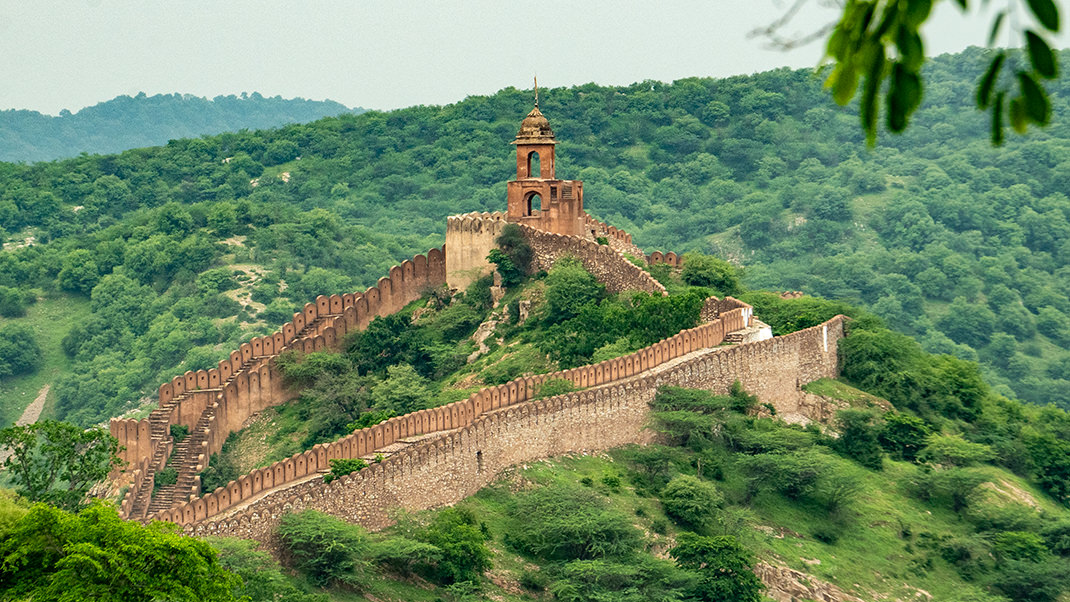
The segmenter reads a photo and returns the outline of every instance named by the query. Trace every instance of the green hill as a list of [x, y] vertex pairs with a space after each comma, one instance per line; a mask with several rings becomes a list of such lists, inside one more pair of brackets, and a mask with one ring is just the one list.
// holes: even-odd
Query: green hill
[[92, 154], [113, 153], [133, 148], [163, 144], [171, 139], [195, 137], [229, 131], [276, 127], [289, 123], [304, 122], [349, 112], [360, 113], [362, 109], [350, 109], [337, 102], [262, 96], [255, 92], [251, 95], [221, 96], [209, 99], [186, 94], [125, 95], [73, 112], [63, 110], [58, 117], [27, 110], [0, 110], [0, 161], [32, 161], [51, 160], [75, 156], [83, 152]]
[[[883, 135], [876, 150], [866, 151], [855, 115], [832, 104], [811, 71], [784, 69], [750, 76], [546, 90], [541, 103], [558, 136], [558, 173], [584, 180], [588, 211], [625, 230], [649, 250], [700, 251], [722, 255], [746, 266], [745, 282], [754, 288], [791, 289], [862, 304], [933, 351], [981, 361], [986, 378], [1000, 393], [1037, 403], [1070, 404], [1070, 278], [1070, 201], [1061, 190], [1070, 140], [1066, 83], [1053, 83], [1054, 126], [992, 149], [983, 116], [972, 109], [973, 80], [984, 62], [982, 50], [931, 60], [926, 98], [912, 129], [902, 136]], [[73, 366], [53, 387], [56, 415], [89, 424], [130, 408], [176, 371], [210, 366], [250, 334], [267, 332], [314, 295], [347, 292], [372, 284], [392, 264], [441, 243], [445, 215], [474, 210], [501, 210], [514, 162], [508, 143], [531, 103], [530, 92], [511, 89], [449, 105], [334, 117], [303, 125], [172, 141], [165, 146], [33, 165], [0, 164], [0, 215], [6, 251], [0, 255], [0, 287], [66, 291], [91, 297], [92, 318], [72, 329], [64, 344]]]

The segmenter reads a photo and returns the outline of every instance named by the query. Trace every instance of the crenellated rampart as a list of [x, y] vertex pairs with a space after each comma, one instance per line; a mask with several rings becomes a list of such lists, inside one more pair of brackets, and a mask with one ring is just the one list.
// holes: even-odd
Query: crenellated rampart
[[[297, 392], [287, 388], [275, 363], [275, 357], [287, 350], [310, 352], [337, 348], [347, 332], [363, 329], [375, 317], [394, 313], [421, 296], [428, 287], [440, 286], [446, 282], [445, 249], [433, 249], [390, 269], [389, 275], [362, 293], [318, 297], [315, 303], [308, 303], [274, 334], [252, 339], [233, 352], [214, 369], [185, 373], [160, 386], [158, 407], [145, 420], [113, 419], [110, 424], [110, 432], [124, 449], [119, 455], [129, 470], [116, 478], [117, 482], [131, 484], [120, 504], [122, 517], [140, 519], [201, 494], [197, 473], [207, 467], [210, 455], [219, 451], [228, 434], [239, 428], [253, 414], [292, 399]], [[155, 475], [170, 460], [178, 472], [178, 483], [154, 490]], [[177, 443], [170, 433], [172, 425], [187, 426], [190, 434]]]
[[151, 517], [183, 524], [195, 523], [214, 516], [254, 496], [329, 469], [329, 460], [362, 457], [407, 437], [468, 426], [474, 418], [486, 412], [532, 399], [544, 381], [551, 379], [567, 379], [581, 390], [628, 378], [661, 365], [687, 353], [720, 344], [728, 333], [746, 327], [749, 322], [749, 306], [731, 298], [716, 303], [726, 308], [716, 320], [685, 331], [632, 354], [584, 367], [518, 379], [502, 385], [482, 389], [463, 401], [394, 418], [369, 428], [359, 430], [329, 444], [319, 444], [312, 449], [252, 472], [198, 499], [157, 512]]
[[[815, 327], [760, 342], [715, 348], [730, 321], [741, 326], [744, 320], [742, 307], [725, 312], [723, 321], [698, 327], [626, 357], [541, 378], [569, 378], [584, 390], [545, 399], [531, 399], [540, 378], [523, 379], [484, 390], [465, 401], [395, 419], [263, 470], [158, 518], [183, 523], [188, 534], [237, 536], [272, 544], [274, 531], [282, 514], [313, 508], [375, 530], [391, 524], [391, 509], [421, 510], [455, 503], [493, 481], [502, 470], [518, 464], [565, 453], [591, 452], [648, 440], [649, 403], [660, 385], [697, 387], [724, 394], [737, 379], [747, 389], [778, 408], [799, 404], [801, 384], [837, 374], [837, 346], [844, 333], [842, 315]], [[332, 457], [360, 457], [376, 447], [437, 428], [441, 433], [417, 441], [381, 462], [328, 484], [315, 474]], [[280, 479], [294, 485], [279, 489]], [[270, 478], [274, 491], [265, 486]]]
[[612, 248], [619, 252], [632, 255], [637, 258], [641, 259], [646, 256], [641, 249], [633, 243], [631, 235], [624, 231], [608, 224], [602, 222], [590, 215], [585, 213], [584, 220], [587, 228], [595, 239], [599, 237], [604, 237]]

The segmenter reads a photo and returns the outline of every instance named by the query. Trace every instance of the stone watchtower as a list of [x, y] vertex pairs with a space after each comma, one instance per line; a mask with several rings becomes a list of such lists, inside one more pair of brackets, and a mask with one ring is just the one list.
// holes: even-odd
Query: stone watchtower
[[493, 267], [486, 258], [491, 249], [496, 247], [495, 239], [508, 222], [520, 223], [537, 230], [559, 234], [591, 238], [591, 232], [587, 229], [583, 201], [582, 181], [555, 180], [555, 138], [549, 122], [539, 109], [536, 86], [535, 106], [523, 121], [514, 142], [517, 154], [517, 178], [507, 183], [507, 211], [504, 215], [500, 213], [476, 213], [448, 217], [446, 232], [446, 280], [450, 288], [463, 290], [480, 277], [492, 272]]
[[581, 181], [555, 179], [555, 149], [556, 141], [548, 119], [539, 111], [537, 91], [535, 106], [523, 121], [515, 139], [512, 144], [516, 145], [517, 159], [517, 175], [515, 180], [508, 182], [507, 195], [507, 220], [527, 225], [540, 230], [566, 235], [584, 235], [583, 189]]

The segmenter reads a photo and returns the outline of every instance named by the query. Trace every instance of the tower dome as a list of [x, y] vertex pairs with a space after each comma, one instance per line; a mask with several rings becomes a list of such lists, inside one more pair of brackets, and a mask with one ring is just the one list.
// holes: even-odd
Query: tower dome
[[515, 143], [550, 142], [555, 142], [554, 135], [548, 120], [541, 112], [536, 105], [529, 114], [525, 117], [517, 134]]

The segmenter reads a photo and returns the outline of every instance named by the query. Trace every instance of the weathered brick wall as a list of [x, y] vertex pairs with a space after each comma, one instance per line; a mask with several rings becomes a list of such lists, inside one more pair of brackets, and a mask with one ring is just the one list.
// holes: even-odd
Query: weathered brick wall
[[[325, 484], [318, 475], [295, 486], [268, 493], [233, 515], [214, 521], [184, 521], [187, 533], [199, 535], [224, 535], [254, 539], [270, 545], [281, 515], [310, 507], [375, 530], [390, 524], [390, 509], [420, 510], [455, 503], [489, 483], [505, 468], [521, 463], [566, 453], [599, 451], [629, 443], [645, 443], [650, 435], [645, 429], [651, 400], [658, 387], [665, 384], [701, 388], [724, 394], [736, 380], [764, 401], [786, 410], [800, 403], [802, 383], [837, 374], [837, 346], [844, 333], [842, 315], [821, 325], [778, 338], [737, 346], [703, 349], [716, 337], [702, 327], [682, 334], [670, 350], [665, 341], [656, 345], [659, 362], [640, 351], [639, 364], [615, 361], [608, 378], [603, 364], [597, 374], [607, 380], [588, 389], [544, 400], [512, 401], [523, 397], [512, 383], [450, 406], [456, 429], [418, 443], [362, 471]], [[596, 379], [590, 367], [548, 376]], [[671, 361], [697, 350], [703, 350], [677, 361]], [[397, 425], [382, 428], [399, 433]]]
[[[115, 476], [117, 481], [131, 485], [119, 506], [123, 515], [128, 516], [139, 495], [151, 488], [155, 471], [161, 469], [173, 446], [169, 431], [171, 425], [189, 426], [191, 430], [189, 445], [194, 446], [187, 454], [197, 471], [207, 467], [210, 455], [219, 451], [228, 434], [238, 429], [252, 414], [294, 398], [298, 392], [285, 386], [273, 359], [280, 353], [292, 349], [310, 352], [336, 348], [347, 332], [363, 329], [374, 317], [394, 313], [421, 295], [426, 288], [445, 284], [446, 265], [444, 249], [433, 249], [390, 269], [388, 277], [381, 278], [376, 285], [361, 293], [318, 297], [272, 335], [254, 338], [233, 352], [214, 369], [186, 373], [159, 387], [159, 408], [148, 418], [142, 420], [112, 419], [109, 430], [125, 449], [119, 454], [124, 464], [132, 469]], [[199, 485], [194, 485], [191, 490], [178, 492], [178, 501], [200, 494]]]

